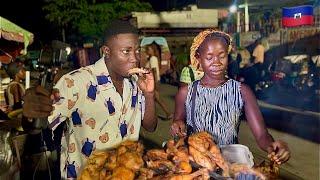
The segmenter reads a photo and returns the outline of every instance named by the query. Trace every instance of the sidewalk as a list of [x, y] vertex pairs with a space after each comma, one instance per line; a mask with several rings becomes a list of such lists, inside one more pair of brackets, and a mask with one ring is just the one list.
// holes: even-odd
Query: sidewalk
[[[291, 158], [288, 162], [281, 166], [281, 176], [284, 179], [294, 179], [319, 180], [319, 153], [320, 145], [297, 137], [293, 136], [289, 134], [280, 132], [272, 129], [268, 129], [270, 134], [275, 138], [273, 139], [279, 139], [287, 142], [289, 147], [291, 151]], [[253, 154], [255, 158], [255, 162], [258, 163], [265, 159], [266, 159], [267, 154], [259, 148], [246, 122], [242, 122], [240, 129], [240, 135], [239, 140], [241, 144], [248, 146], [250, 150]]]
[[[285, 133], [271, 129], [268, 129], [271, 135], [276, 139], [280, 139], [288, 143], [289, 147], [291, 151], [291, 159], [285, 164], [281, 166], [280, 175], [282, 179], [288, 179], [293, 180], [298, 179], [315, 180], [319, 180], [319, 155], [320, 145], [304, 139]], [[240, 143], [245, 145], [249, 147], [250, 151], [253, 153], [256, 163], [260, 163], [264, 159], [266, 159], [267, 155], [264, 151], [260, 150], [246, 122], [242, 122], [240, 129], [239, 137]], [[141, 132], [141, 136], [151, 141], [159, 146], [165, 141], [171, 138], [169, 134], [169, 128], [172, 121], [165, 121], [159, 120], [158, 126], [155, 132], [153, 133], [146, 132], [142, 127]], [[174, 96], [177, 92], [177, 88], [173, 86], [167, 85], [160, 85], [160, 92], [163, 99], [167, 104], [168, 107], [173, 113], [174, 109]], [[164, 114], [159, 109], [157, 104], [157, 114]]]

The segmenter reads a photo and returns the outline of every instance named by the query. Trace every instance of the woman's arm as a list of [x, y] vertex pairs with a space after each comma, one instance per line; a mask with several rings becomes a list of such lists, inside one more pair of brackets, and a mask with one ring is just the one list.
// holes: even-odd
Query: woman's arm
[[251, 90], [247, 85], [243, 84], [241, 84], [241, 92], [244, 103], [244, 105], [245, 115], [249, 126], [260, 148], [266, 151], [267, 151], [267, 149], [273, 141], [274, 141], [272, 137], [268, 132], [264, 122], [264, 120], [261, 113], [255, 96]]
[[171, 135], [176, 136], [174, 135], [183, 136], [186, 134], [185, 123], [186, 116], [185, 107], [185, 103], [187, 96], [188, 90], [188, 86], [182, 86], [184, 87], [180, 87], [175, 97], [175, 110], [173, 122], [171, 126]]
[[244, 103], [244, 108], [247, 121], [252, 132], [260, 148], [269, 153], [269, 157], [271, 158], [279, 164], [280, 164], [287, 161], [288, 160], [290, 156], [290, 152], [288, 148], [286, 143], [281, 141], [274, 141], [273, 137], [269, 134], [264, 122], [264, 120], [261, 113], [255, 96], [251, 90], [247, 85], [243, 84], [241, 86], [241, 92]]

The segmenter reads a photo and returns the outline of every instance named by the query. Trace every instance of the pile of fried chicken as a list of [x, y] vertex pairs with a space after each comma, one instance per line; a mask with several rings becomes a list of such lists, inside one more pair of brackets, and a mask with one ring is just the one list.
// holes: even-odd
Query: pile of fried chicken
[[128, 180], [138, 179], [140, 180], [153, 179], [186, 180], [199, 179], [203, 180], [210, 179], [210, 172], [222, 171], [222, 176], [235, 178], [240, 173], [248, 173], [253, 174], [260, 179], [267, 179], [259, 170], [251, 168], [243, 164], [229, 164], [223, 157], [218, 146], [214, 142], [212, 136], [206, 132], [200, 132], [192, 135], [187, 138], [181, 138], [178, 140], [169, 140], [164, 149], [152, 149], [145, 152], [144, 147], [140, 142], [126, 141], [121, 144], [115, 149], [102, 152], [95, 152], [89, 157], [87, 165], [82, 171], [79, 180]]

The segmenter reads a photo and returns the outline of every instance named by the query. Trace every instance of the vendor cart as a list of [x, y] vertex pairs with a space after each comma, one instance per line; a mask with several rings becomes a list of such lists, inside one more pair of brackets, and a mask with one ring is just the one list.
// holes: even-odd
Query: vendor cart
[[[26, 135], [21, 132], [21, 119], [17, 117], [22, 114], [22, 109], [18, 109], [7, 114], [7, 118], [3, 119], [2, 117], [0, 120], [0, 139], [1, 143], [0, 154], [0, 179], [19, 179], [19, 167], [21, 167], [21, 162], [20, 157], [23, 152], [23, 148], [26, 137]], [[3, 64], [8, 64], [14, 60], [18, 56], [26, 54], [27, 48], [33, 41], [34, 35], [28, 31], [24, 29], [4, 18], [0, 16], [0, 62]], [[5, 101], [4, 92], [5, 90], [2, 85], [2, 81], [0, 81], [0, 102], [4, 105]]]
[[8, 20], [0, 16], [0, 62], [3, 63], [7, 64], [9, 63], [18, 56], [22, 54], [26, 54], [27, 52], [27, 47], [33, 42], [34, 36], [32, 33], [11, 22]]

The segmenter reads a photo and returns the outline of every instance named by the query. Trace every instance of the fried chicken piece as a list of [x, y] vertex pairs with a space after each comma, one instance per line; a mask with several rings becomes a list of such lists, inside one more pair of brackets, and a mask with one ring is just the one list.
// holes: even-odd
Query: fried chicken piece
[[174, 162], [176, 166], [175, 173], [191, 173], [192, 169], [191, 165], [189, 163], [189, 157], [188, 148], [184, 147], [185, 143], [184, 140], [185, 140], [184, 138], [180, 138], [177, 142], [172, 139], [167, 142], [166, 147], [167, 147], [166, 152], [168, 154], [170, 159], [172, 159], [172, 162]]
[[212, 161], [211, 160], [211, 159], [199, 151], [192, 146], [189, 146], [189, 152], [191, 156], [194, 161], [195, 162], [201, 166], [206, 168], [211, 171], [216, 169], [216, 164]]
[[171, 171], [167, 172], [166, 174], [162, 175], [155, 176], [151, 179], [154, 180], [167, 180], [172, 176], [175, 174]]
[[154, 171], [150, 169], [146, 168], [140, 168], [139, 173], [140, 171], [140, 176], [136, 179], [141, 180], [153, 179], [154, 173]]
[[103, 168], [105, 169], [103, 169], [100, 171], [100, 175], [98, 176], [100, 176], [100, 180], [104, 180], [105, 179], [112, 174], [112, 172], [107, 170], [108, 169]]
[[109, 155], [107, 159], [104, 167], [108, 170], [113, 170], [117, 165], [117, 156], [116, 151], [109, 151]]
[[138, 171], [144, 164], [144, 162], [142, 158], [138, 153], [134, 152], [127, 152], [125, 153], [120, 155], [117, 159], [117, 164], [120, 166], [126, 167], [134, 172]]
[[93, 154], [89, 157], [87, 162], [89, 166], [90, 165], [93, 168], [97, 170], [101, 170], [103, 167], [109, 155], [109, 153], [108, 152], [104, 152], [100, 151], [102, 152], [93, 152]]
[[177, 173], [185, 173], [187, 174], [192, 172], [192, 167], [189, 162], [181, 161], [183, 162], [179, 162], [177, 166]]
[[205, 180], [209, 179], [209, 177], [208, 170], [206, 168], [202, 168], [204, 169], [201, 169], [191, 174], [186, 174], [174, 175], [168, 178], [170, 180], [192, 180], [200, 176], [204, 177], [201, 179]]
[[89, 171], [86, 167], [85, 169], [83, 169], [79, 178], [79, 180], [91, 180], [91, 176]]
[[128, 75], [137, 74], [141, 73], [144, 74], [149, 73], [151, 72], [146, 69], [142, 68], [133, 68], [128, 71]]
[[222, 154], [219, 148], [217, 147], [219, 146], [214, 145], [210, 147], [209, 152], [209, 156], [211, 159], [212, 160], [222, 169], [223, 169], [223, 174], [225, 177], [229, 176], [229, 166], [230, 166], [228, 162], [226, 161], [222, 155]]
[[185, 138], [181, 138], [176, 142], [172, 139], [167, 142], [166, 146], [167, 150], [166, 148], [167, 155], [168, 154], [174, 153], [179, 147], [181, 147], [185, 146]]
[[[200, 133], [196, 133], [190, 136], [188, 140], [188, 144], [200, 152], [204, 154], [208, 157], [209, 157], [211, 161], [218, 165], [222, 170], [223, 168], [223, 175], [228, 176], [229, 174], [229, 166], [228, 162], [224, 159], [219, 148], [214, 142], [212, 136], [207, 132], [198, 132]], [[189, 149], [190, 151], [190, 146]]]
[[121, 156], [119, 155], [126, 153], [128, 150], [126, 146], [119, 146], [116, 151], [117, 151], [117, 156]]
[[211, 135], [207, 132], [203, 131], [203, 132], [196, 133], [189, 136], [188, 141], [188, 145], [191, 146], [192, 146], [198, 150], [198, 151], [202, 152], [206, 152], [211, 146], [215, 144]]
[[279, 165], [278, 165], [274, 162], [268, 163], [265, 161], [264, 161], [255, 167], [253, 169], [259, 172], [260, 172], [265, 175], [267, 179], [277, 179], [280, 173], [279, 169]]
[[173, 170], [175, 170], [175, 166], [174, 165], [171, 161], [167, 160], [158, 160], [154, 161], [147, 161], [146, 163], [148, 168], [161, 172], [175, 171]]
[[175, 151], [172, 159], [175, 163], [184, 162], [189, 162], [190, 156], [189, 158], [189, 153], [188, 148], [184, 147], [179, 147], [177, 151]]
[[120, 167], [116, 167], [113, 171], [112, 175], [111, 175], [104, 179], [109, 180], [134, 180], [135, 174], [131, 170], [121, 166]]
[[85, 169], [83, 169], [79, 178], [79, 180], [94, 180], [99, 179], [100, 173], [99, 175], [99, 171], [93, 170], [95, 171], [90, 170], [87, 166]]
[[118, 153], [118, 155], [119, 155], [128, 151], [132, 152], [136, 152], [140, 154], [142, 154], [144, 150], [144, 147], [142, 143], [134, 141], [125, 141], [121, 143], [117, 149]]
[[149, 160], [155, 161], [156, 160], [160, 160], [164, 159], [164, 160], [168, 159], [168, 154], [162, 149], [150, 149], [152, 150], [148, 150], [146, 154], [146, 159]]

